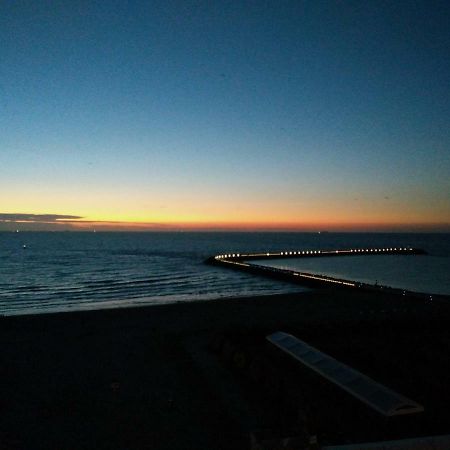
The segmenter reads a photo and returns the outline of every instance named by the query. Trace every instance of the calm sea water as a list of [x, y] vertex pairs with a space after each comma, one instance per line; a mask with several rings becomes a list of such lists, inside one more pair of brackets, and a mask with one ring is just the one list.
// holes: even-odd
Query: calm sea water
[[430, 254], [424, 256], [370, 256], [281, 261], [273, 260], [269, 264], [347, 278], [356, 279], [426, 292], [450, 294], [450, 234], [440, 234], [266, 233], [80, 233], [71, 232], [51, 233], [19, 233], [1, 232], [0, 237], [0, 313], [5, 315], [122, 307], [183, 301], [220, 299], [218, 298], [305, 291], [298, 286], [204, 264], [205, 258], [218, 253], [314, 249], [332, 249], [377, 246], [411, 246], [423, 248]]

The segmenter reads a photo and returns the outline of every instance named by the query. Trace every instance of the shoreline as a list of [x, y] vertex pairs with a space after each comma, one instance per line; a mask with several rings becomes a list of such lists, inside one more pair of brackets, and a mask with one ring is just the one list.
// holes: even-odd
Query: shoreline
[[23, 319], [27, 321], [32, 321], [41, 319], [53, 321], [62, 320], [69, 320], [73, 316], [82, 317], [87, 319], [96, 316], [106, 315], [112, 317], [116, 316], [131, 317], [142, 315], [148, 318], [151, 313], [160, 314], [170, 314], [175, 313], [175, 309], [183, 310], [188, 308], [211, 310], [231, 307], [239, 305], [252, 307], [253, 302], [256, 304], [274, 301], [295, 301], [296, 297], [311, 296], [316, 296], [322, 290], [314, 289], [305, 289], [305, 291], [295, 292], [278, 293], [263, 295], [220, 297], [215, 297], [206, 299], [180, 300], [175, 300], [165, 303], [160, 303], [113, 307], [111, 308], [87, 309], [49, 312], [49, 311], [33, 313], [6, 315], [0, 315], [0, 323], [3, 321], [19, 321]]
[[[183, 294], [183, 300], [178, 300], [176, 295], [111, 300], [107, 302], [93, 302], [94, 307], [90, 307], [77, 309], [66, 309], [51, 311], [47, 310], [32, 312], [16, 312], [9, 314], [0, 312], [0, 318], [36, 316], [57, 315], [88, 313], [98, 311], [109, 311], [129, 309], [138, 309], [157, 308], [183, 304], [190, 305], [208, 303], [243, 301], [254, 299], [277, 297], [283, 298], [310, 293], [315, 293], [324, 291], [333, 292], [337, 289], [346, 292], [357, 291], [357, 295], [371, 294], [382, 296], [390, 296], [414, 300], [450, 303], [450, 295], [415, 291], [378, 284], [373, 284], [347, 279], [337, 278], [325, 275], [275, 268], [253, 264], [246, 266], [232, 264], [229, 268], [233, 270], [242, 271], [258, 276], [271, 278], [289, 283], [293, 286], [303, 286], [304, 291], [297, 291], [267, 294], [257, 294], [249, 296], [238, 295], [228, 296], [217, 296], [213, 295], [203, 298], [190, 297], [186, 298], [187, 294]], [[110, 306], [112, 302], [117, 302], [114, 306]], [[145, 303], [149, 301], [154, 301], [154, 303]], [[207, 264], [216, 264], [214, 261]], [[169, 301], [164, 300], [170, 297]]]
[[[319, 294], [323, 292], [335, 292], [335, 290], [342, 291], [342, 294], [351, 293], [352, 289], [348, 289], [344, 287], [329, 287], [328, 282], [322, 283], [320, 279], [310, 284], [306, 284], [303, 282], [294, 283], [290, 277], [282, 273], [268, 276], [305, 287], [305, 291], [295, 292], [296, 291], [261, 295], [241, 296], [242, 295], [217, 297], [213, 296], [209, 298], [199, 299], [192, 297], [192, 299], [177, 300], [173, 299], [167, 302], [144, 303], [140, 304], [128, 304], [127, 302], [137, 300], [135, 299], [129, 299], [113, 300], [119, 303], [112, 307], [78, 309], [19, 313], [8, 314], [0, 313], [0, 320], [10, 318], [18, 318], [56, 316], [60, 317], [75, 314], [86, 314], [130, 310], [164, 309], [179, 305], [195, 305], [209, 303], [216, 304], [220, 302], [227, 303], [236, 303], [266, 300], [277, 298], [282, 300], [298, 296]], [[374, 285], [366, 283], [354, 282], [359, 285], [357, 293], [353, 292], [352, 294], [363, 296], [365, 294], [371, 294], [383, 297], [389, 296], [406, 300], [411, 300], [441, 302], [450, 304], [450, 295], [442, 294], [436, 294], [412, 291], [380, 285]], [[120, 305], [123, 300], [124, 305]], [[160, 299], [164, 299], [163, 295]]]

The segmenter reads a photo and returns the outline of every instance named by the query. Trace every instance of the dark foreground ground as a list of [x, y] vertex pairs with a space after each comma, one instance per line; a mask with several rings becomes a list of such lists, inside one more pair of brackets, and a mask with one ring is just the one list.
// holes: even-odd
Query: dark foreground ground
[[[319, 443], [329, 444], [412, 436], [450, 433], [450, 390], [448, 386], [450, 339], [449, 323], [450, 309], [446, 304], [427, 303], [366, 293], [320, 291], [303, 294], [170, 305], [133, 309], [0, 318], [0, 449], [248, 449], [250, 432], [265, 429], [279, 435], [306, 431], [319, 437]], [[265, 335], [278, 330], [287, 331], [392, 388], [424, 405], [426, 411], [419, 420], [392, 425], [311, 377], [276, 356], [264, 341]], [[283, 386], [277, 381], [284, 373], [291, 373]], [[253, 357], [261, 363], [251, 365]]]

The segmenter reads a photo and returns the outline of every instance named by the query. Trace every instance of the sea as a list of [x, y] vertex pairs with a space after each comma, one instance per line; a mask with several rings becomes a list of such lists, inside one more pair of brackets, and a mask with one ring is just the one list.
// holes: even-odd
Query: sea
[[441, 233], [425, 234], [376, 233], [206, 232], [152, 232], [146, 233], [108, 232], [0, 232], [0, 315], [18, 315], [115, 308], [197, 301], [225, 301], [229, 298], [303, 292], [308, 289], [291, 283], [205, 264], [207, 258], [215, 254], [313, 250], [331, 250], [356, 248], [409, 246], [425, 249], [427, 255], [375, 255], [301, 259], [253, 261], [264, 264], [395, 287], [421, 292], [450, 295], [450, 234]]

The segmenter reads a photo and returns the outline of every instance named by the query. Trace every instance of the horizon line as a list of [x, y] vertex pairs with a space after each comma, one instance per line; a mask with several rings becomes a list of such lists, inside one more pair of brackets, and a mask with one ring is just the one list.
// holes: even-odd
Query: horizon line
[[107, 220], [99, 220], [91, 219], [85, 216], [61, 214], [0, 213], [0, 231], [82, 231], [91, 232], [95, 230], [99, 232], [104, 231], [149, 232], [160, 231], [175, 232], [179, 231], [220, 232], [303, 232], [307, 233], [336, 232], [434, 232], [443, 233], [450, 232], [450, 221], [431, 222], [381, 221], [377, 222], [373, 221], [338, 221], [334, 222], [320, 221], [300, 221], [296, 222], [290, 221], [269, 222], [265, 221], [258, 222], [216, 221], [186, 221], [158, 222]]

